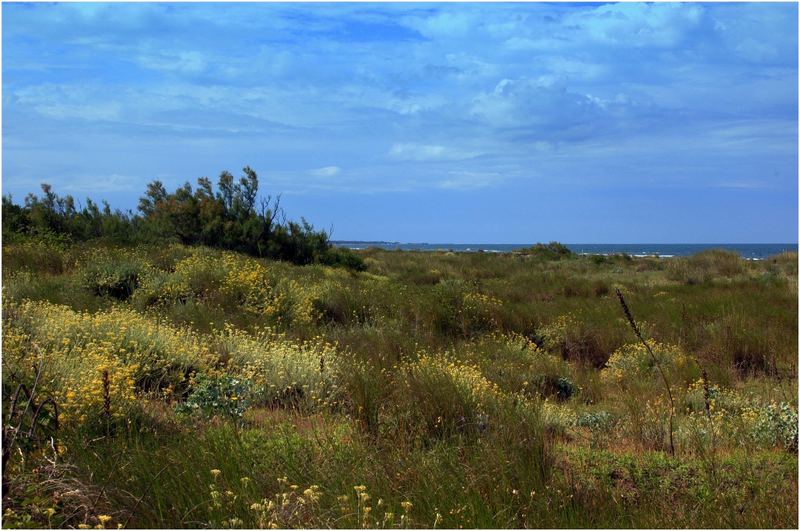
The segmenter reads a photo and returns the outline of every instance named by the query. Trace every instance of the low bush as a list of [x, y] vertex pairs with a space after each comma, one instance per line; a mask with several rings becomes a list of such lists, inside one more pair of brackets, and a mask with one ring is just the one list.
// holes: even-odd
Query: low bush
[[574, 257], [575, 255], [569, 248], [562, 244], [554, 241], [547, 244], [538, 243], [531, 247], [519, 250], [517, 252], [530, 257], [543, 260], [561, 260], [561, 259]]
[[678, 346], [661, 344], [653, 340], [646, 340], [655, 357], [655, 361], [642, 343], [634, 343], [626, 345], [615, 351], [609, 359], [601, 374], [606, 381], [629, 391], [643, 391], [649, 388], [655, 388], [656, 392], [663, 384], [658, 369], [659, 364], [671, 383], [685, 386], [699, 378], [701, 371], [695, 360], [684, 352]]
[[237, 421], [242, 418], [250, 405], [249, 397], [251, 389], [250, 383], [246, 380], [229, 375], [223, 375], [215, 377], [200, 375], [192, 384], [193, 390], [186, 400], [178, 404], [177, 412], [187, 414], [199, 414], [207, 418], [219, 415]]
[[538, 331], [543, 338], [543, 345], [548, 351], [559, 354], [566, 360], [587, 364], [597, 368], [604, 366], [610, 354], [595, 330], [583, 321], [579, 320], [569, 313], [560, 316]]
[[31, 273], [40, 274], [58, 275], [64, 272], [69, 262], [67, 248], [68, 243], [64, 238], [52, 237], [29, 239], [25, 238], [15, 244], [4, 240], [2, 251], [2, 267], [4, 276], [10, 272], [24, 270]]
[[142, 277], [149, 266], [130, 253], [120, 251], [116, 252], [97, 252], [91, 256], [82, 269], [83, 286], [96, 296], [106, 296], [120, 300], [128, 300], [139, 286]]
[[502, 395], [499, 387], [484, 377], [479, 368], [448, 359], [445, 355], [435, 356], [424, 355], [403, 369], [401, 403], [402, 413], [408, 417], [412, 424], [420, 428], [425, 437], [442, 438], [457, 436], [469, 437], [487, 429], [495, 414], [498, 401]]

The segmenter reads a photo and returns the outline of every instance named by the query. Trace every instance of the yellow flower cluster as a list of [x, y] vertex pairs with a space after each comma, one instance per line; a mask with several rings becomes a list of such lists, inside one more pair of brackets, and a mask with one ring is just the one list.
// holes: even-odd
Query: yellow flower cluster
[[463, 398], [475, 401], [480, 404], [485, 404], [493, 400], [501, 398], [504, 394], [500, 387], [485, 377], [478, 366], [456, 361], [446, 355], [433, 356], [428, 354], [423, 354], [418, 360], [409, 367], [411, 374], [417, 377], [439, 379], [444, 379], [452, 383]]
[[167, 367], [205, 366], [212, 360], [210, 348], [198, 333], [188, 328], [177, 328], [164, 324], [131, 310], [119, 307], [103, 312], [92, 313], [75, 311], [66, 306], [42, 302], [24, 301], [15, 305], [20, 325], [31, 334], [31, 339], [47, 351], [60, 350], [103, 351], [126, 365], [139, 367], [137, 377], [149, 372]]
[[108, 414], [115, 418], [124, 418], [135, 401], [134, 386], [134, 366], [126, 366], [101, 351], [90, 351], [82, 354], [80, 365], [74, 364], [62, 383], [62, 388], [56, 393], [56, 401], [61, 404], [60, 419], [63, 425], [80, 424], [106, 415], [105, 406], [106, 397], [108, 399]]
[[339, 509], [343, 518], [353, 518], [355, 525], [348, 526], [364, 529], [377, 528], [389, 528], [408, 527], [408, 514], [414, 505], [409, 501], [404, 501], [400, 504], [403, 510], [400, 519], [396, 519], [396, 511], [381, 498], [376, 499], [373, 506], [373, 497], [369, 494], [368, 489], [365, 485], [354, 485], [355, 494], [352, 498], [348, 494], [337, 496]]
[[[44, 302], [24, 301], [20, 303], [7, 302], [5, 308], [9, 319], [3, 320], [6, 339], [4, 354], [9, 366], [22, 372], [30, 371], [42, 361], [41, 390], [54, 396], [61, 407], [63, 423], [80, 423], [105, 412], [103, 405], [108, 394], [111, 415], [122, 415], [134, 401], [134, 383], [148, 376], [163, 377], [169, 369], [210, 366], [211, 353], [195, 333], [160, 325], [133, 311], [118, 308], [93, 314], [74, 311], [68, 307]], [[32, 362], [32, 353], [41, 358]], [[104, 371], [108, 379], [104, 384]]]
[[[658, 378], [656, 364], [645, 346], [640, 342], [625, 345], [617, 350], [611, 355], [600, 377], [605, 381], [618, 384], [625, 388], [638, 383], [647, 384], [654, 378]], [[678, 346], [659, 343], [649, 338], [647, 344], [653, 352], [657, 361], [666, 373], [682, 371], [689, 369], [696, 370], [696, 362], [682, 351]]]
[[712, 387], [708, 411], [706, 411], [703, 396], [702, 379], [690, 385], [685, 398], [686, 414], [680, 425], [681, 435], [693, 442], [701, 442], [707, 444], [713, 440], [717, 445], [740, 446], [755, 448], [769, 448], [781, 446], [791, 449], [796, 448], [797, 434], [797, 412], [795, 407], [787, 403], [765, 402], [754, 396], [743, 394], [733, 389]]
[[503, 305], [502, 300], [493, 296], [481, 293], [468, 291], [464, 295], [463, 300], [466, 307], [478, 310], [492, 310]]
[[267, 287], [262, 293], [266, 294], [270, 285], [270, 277], [267, 267], [260, 261], [229, 252], [223, 252], [216, 264], [217, 268], [223, 271], [223, 289], [238, 295], [245, 297], [250, 293], [255, 293]]
[[290, 340], [268, 328], [261, 328], [253, 336], [227, 325], [222, 331], [217, 333], [215, 341], [231, 355], [229, 368], [241, 372], [242, 376], [252, 382], [257, 399], [267, 403], [290, 399], [297, 405], [303, 405], [311, 408], [328, 405], [338, 395], [337, 374], [339, 369], [338, 358], [335, 347], [318, 337], [300, 343]]
[[576, 413], [566, 405], [555, 403], [545, 399], [541, 404], [541, 415], [543, 424], [555, 433], [565, 433], [576, 425], [577, 417]]
[[510, 332], [506, 333], [494, 331], [491, 336], [493, 340], [504, 343], [510, 348], [536, 355], [541, 352], [537, 344], [527, 337], [517, 332]]
[[255, 512], [256, 527], [261, 529], [268, 528], [313, 527], [308, 525], [318, 504], [322, 494], [319, 486], [313, 485], [301, 490], [298, 485], [288, 485], [288, 478], [278, 478], [278, 483], [283, 487], [283, 491], [275, 495], [272, 499], [264, 498], [249, 505], [251, 511]]
[[549, 350], [555, 350], [565, 341], [569, 334], [579, 328], [579, 324], [576, 318], [571, 314], [567, 313], [561, 315], [545, 326], [541, 327], [539, 332], [544, 338], [545, 347]]
[[327, 405], [338, 392], [336, 378], [339, 365], [335, 347], [318, 337], [302, 342], [291, 341], [268, 328], [259, 329], [252, 335], [228, 325], [211, 335], [203, 335], [189, 328], [176, 328], [128, 309], [118, 308], [92, 314], [44, 302], [6, 302], [3, 326], [5, 339], [4, 354], [10, 367], [23, 371], [31, 371], [31, 343], [42, 352], [45, 387], [58, 398], [70, 420], [83, 420], [103, 402], [102, 372], [107, 371], [113, 412], [120, 412], [134, 400], [134, 384], [138, 382], [144, 391], [182, 382], [188, 370], [212, 376], [225, 372], [239, 375], [252, 383], [258, 399], [269, 402], [288, 397], [302, 399], [302, 403], [314, 407]]
[[192, 249], [189, 255], [178, 261], [171, 273], [151, 268], [143, 276], [138, 296], [148, 304], [155, 304], [197, 297], [205, 297], [217, 293], [229, 301], [233, 301], [246, 311], [267, 317], [277, 323], [308, 324], [314, 320], [313, 291], [294, 280], [275, 274], [270, 270], [277, 265], [266, 266], [262, 261], [235, 253], [216, 251], [201, 247]]

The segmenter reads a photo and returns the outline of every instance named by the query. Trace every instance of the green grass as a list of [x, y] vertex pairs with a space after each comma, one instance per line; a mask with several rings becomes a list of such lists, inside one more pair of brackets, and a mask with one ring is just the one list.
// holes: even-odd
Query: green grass
[[[675, 259], [569, 256], [550, 245], [517, 254], [363, 251], [364, 273], [318, 265], [300, 267], [210, 249], [179, 246], [62, 245], [50, 244], [13, 243], [3, 247], [3, 414], [8, 418], [9, 398], [21, 381], [31, 385], [42, 367], [33, 400], [53, 397], [67, 416], [59, 431], [43, 416], [34, 437], [18, 436], [6, 468], [3, 525], [9, 527], [243, 527], [797, 527], [797, 254], [785, 254], [753, 263], [721, 250]], [[667, 410], [661, 379], [640, 353], [614, 293], [619, 287], [645, 336], [658, 342], [676, 401], [676, 456], [667, 455]], [[111, 419], [104, 414], [101, 367], [109, 371]], [[705, 398], [699, 370], [709, 374], [710, 396]], [[195, 403], [206, 415], [181, 413]]]

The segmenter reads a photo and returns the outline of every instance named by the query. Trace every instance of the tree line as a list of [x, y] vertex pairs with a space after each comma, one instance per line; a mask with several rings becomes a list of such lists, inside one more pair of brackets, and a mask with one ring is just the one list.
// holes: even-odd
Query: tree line
[[221, 172], [215, 189], [208, 177], [200, 177], [194, 189], [188, 182], [169, 193], [159, 180], [149, 183], [138, 204], [138, 212], [115, 210], [105, 201], [100, 205], [87, 198], [85, 206], [77, 206], [72, 195], [58, 196], [49, 184], [41, 184], [42, 195], [28, 194], [22, 205], [15, 204], [7, 194], [2, 199], [2, 233], [5, 242], [34, 237], [54, 237], [75, 241], [103, 238], [123, 243], [140, 243], [169, 240], [189, 245], [203, 245], [222, 248], [260, 257], [286, 261], [301, 265], [316, 263], [346, 267], [358, 270], [365, 269], [363, 260], [350, 250], [335, 247], [330, 242], [330, 234], [316, 229], [303, 218], [298, 222], [287, 220], [280, 203], [280, 196], [258, 197], [259, 182], [256, 172], [247, 165], [238, 181], [228, 170]]

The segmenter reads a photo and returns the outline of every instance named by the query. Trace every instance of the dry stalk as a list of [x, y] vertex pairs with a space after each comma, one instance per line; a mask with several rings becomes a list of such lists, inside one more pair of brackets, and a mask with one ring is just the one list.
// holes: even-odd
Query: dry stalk
[[103, 413], [107, 420], [110, 420], [111, 416], [110, 403], [110, 383], [108, 370], [104, 369], [102, 373]]
[[704, 392], [704, 398], [705, 408], [711, 434], [711, 463], [712, 475], [715, 475], [716, 443], [716, 440], [713, 422], [713, 418], [711, 412], [710, 395], [709, 378], [704, 367], [702, 371], [703, 386]]
[[670, 405], [669, 420], [669, 433], [670, 455], [675, 456], [673, 420], [675, 411], [674, 401], [669, 381], [663, 369], [659, 360], [655, 355], [650, 347], [644, 339], [629, 309], [619, 288], [616, 288], [616, 293], [626, 317], [636, 336], [646, 349], [657, 368], [663, 381], [668, 397]]

